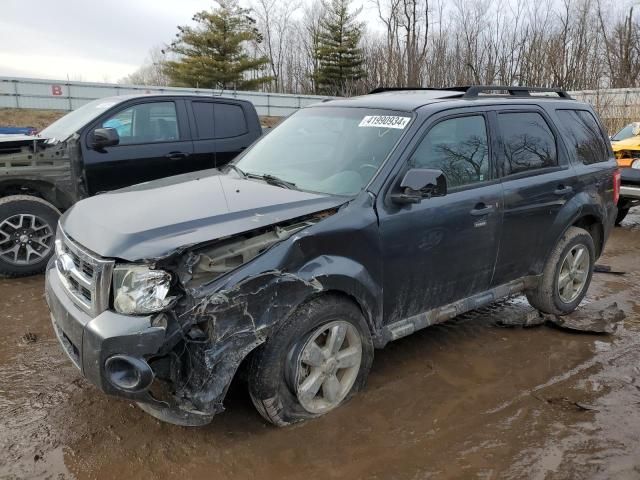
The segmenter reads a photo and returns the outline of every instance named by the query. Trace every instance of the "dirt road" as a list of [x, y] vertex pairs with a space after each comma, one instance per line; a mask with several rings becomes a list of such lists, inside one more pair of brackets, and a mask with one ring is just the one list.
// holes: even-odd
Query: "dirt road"
[[494, 478], [571, 479], [575, 478], [640, 479], [640, 301], [640, 215], [631, 215], [623, 227], [616, 229], [600, 262], [626, 275], [596, 274], [586, 302], [575, 316], [588, 319], [614, 301], [627, 313], [623, 329], [610, 336], [576, 333], [549, 326], [530, 328], [502, 328], [495, 325], [495, 317], [473, 316], [426, 329], [377, 352], [367, 389], [338, 411], [314, 421], [281, 430], [265, 424], [252, 407], [242, 383], [237, 384], [226, 401], [227, 410], [205, 428], [183, 428], [160, 423], [126, 401], [106, 397], [82, 379], [58, 346], [52, 332], [42, 293], [43, 277], [0, 281], [0, 478], [194, 478], [327, 479], [332, 478], [427, 479]]

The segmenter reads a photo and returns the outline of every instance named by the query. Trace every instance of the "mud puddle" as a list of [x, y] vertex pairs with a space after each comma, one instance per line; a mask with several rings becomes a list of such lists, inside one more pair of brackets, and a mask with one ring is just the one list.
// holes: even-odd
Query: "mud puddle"
[[0, 282], [0, 478], [170, 478], [343, 478], [420, 479], [501, 478], [640, 478], [640, 308], [639, 299], [640, 224], [632, 214], [623, 228], [616, 229], [601, 262], [624, 275], [596, 274], [587, 300], [577, 315], [588, 318], [613, 301], [626, 313], [624, 327], [611, 336], [576, 333], [546, 326], [531, 328], [503, 328], [496, 326], [494, 315], [466, 317], [416, 333], [377, 352], [367, 389], [334, 413], [314, 421], [284, 429], [271, 428], [256, 414], [242, 384], [235, 385], [226, 403], [227, 410], [205, 428], [192, 429], [159, 423], [126, 401], [106, 397], [82, 380], [55, 342], [42, 295], [42, 277]]

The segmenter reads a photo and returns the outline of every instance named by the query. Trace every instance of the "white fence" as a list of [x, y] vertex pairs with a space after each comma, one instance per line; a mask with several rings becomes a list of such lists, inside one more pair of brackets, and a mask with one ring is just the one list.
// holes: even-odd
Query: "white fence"
[[206, 96], [221, 96], [247, 100], [253, 103], [257, 110], [259, 115], [274, 116], [286, 116], [298, 109], [307, 105], [321, 101], [329, 97], [306, 95], [273, 94], [257, 92], [181, 88], [173, 87], [155, 87], [97, 83], [6, 77], [0, 77], [0, 108], [22, 108], [60, 110], [73, 110], [92, 100], [112, 96], [132, 94], [167, 94], [176, 93]]
[[612, 132], [618, 129], [628, 122], [640, 120], [640, 88], [630, 88], [626, 89], [613, 89], [591, 90], [572, 92], [572, 95], [578, 100], [587, 102], [593, 105], [596, 110]]
[[[64, 110], [73, 110], [92, 100], [112, 96], [132, 94], [159, 94], [182, 93], [205, 96], [217, 96], [230, 97], [247, 100], [253, 103], [260, 115], [275, 116], [286, 116], [300, 108], [330, 97], [307, 95], [272, 94], [260, 92], [230, 91], [168, 87], [157, 87], [35, 79], [0, 76], [0, 108], [22, 108]], [[640, 88], [634, 89], [610, 89], [575, 91], [570, 93], [575, 99], [592, 103], [603, 118], [624, 118], [636, 115], [635, 110], [640, 111]]]

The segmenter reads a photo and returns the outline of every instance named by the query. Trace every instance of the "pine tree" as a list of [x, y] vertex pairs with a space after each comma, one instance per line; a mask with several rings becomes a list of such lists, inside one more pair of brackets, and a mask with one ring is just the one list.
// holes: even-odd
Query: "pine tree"
[[[247, 89], [257, 88], [262, 83], [270, 81], [269, 77], [259, 75], [269, 61], [265, 57], [253, 58], [248, 55], [245, 49], [245, 43], [253, 41], [259, 42], [261, 38], [254, 21], [249, 15], [250, 11], [239, 6], [236, 0], [218, 0], [219, 8], [196, 13], [193, 18], [197, 26], [179, 26], [176, 37], [167, 50], [176, 55], [178, 59], [166, 62], [166, 72], [174, 85], [200, 88]], [[254, 72], [253, 78], [247, 78], [245, 72]]]
[[362, 34], [362, 24], [356, 21], [359, 11], [349, 14], [350, 0], [330, 0], [330, 4], [325, 4], [326, 14], [321, 24], [321, 29], [316, 56], [319, 65], [316, 75], [316, 83], [320, 93], [335, 95], [347, 95], [353, 83], [365, 76], [363, 68], [363, 51], [358, 47]]

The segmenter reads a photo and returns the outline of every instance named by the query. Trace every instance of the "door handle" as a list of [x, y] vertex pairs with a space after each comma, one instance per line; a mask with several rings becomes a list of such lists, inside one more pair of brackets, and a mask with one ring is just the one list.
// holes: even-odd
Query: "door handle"
[[172, 160], [177, 160], [186, 158], [190, 155], [189, 154], [184, 152], [171, 152], [164, 156], [165, 157]]
[[565, 195], [571, 193], [573, 190], [574, 189], [570, 186], [559, 185], [555, 191], [554, 190], [554, 194], [559, 195]]
[[495, 206], [491, 205], [487, 205], [483, 203], [479, 203], [469, 212], [473, 216], [480, 216], [487, 215], [493, 211]]

